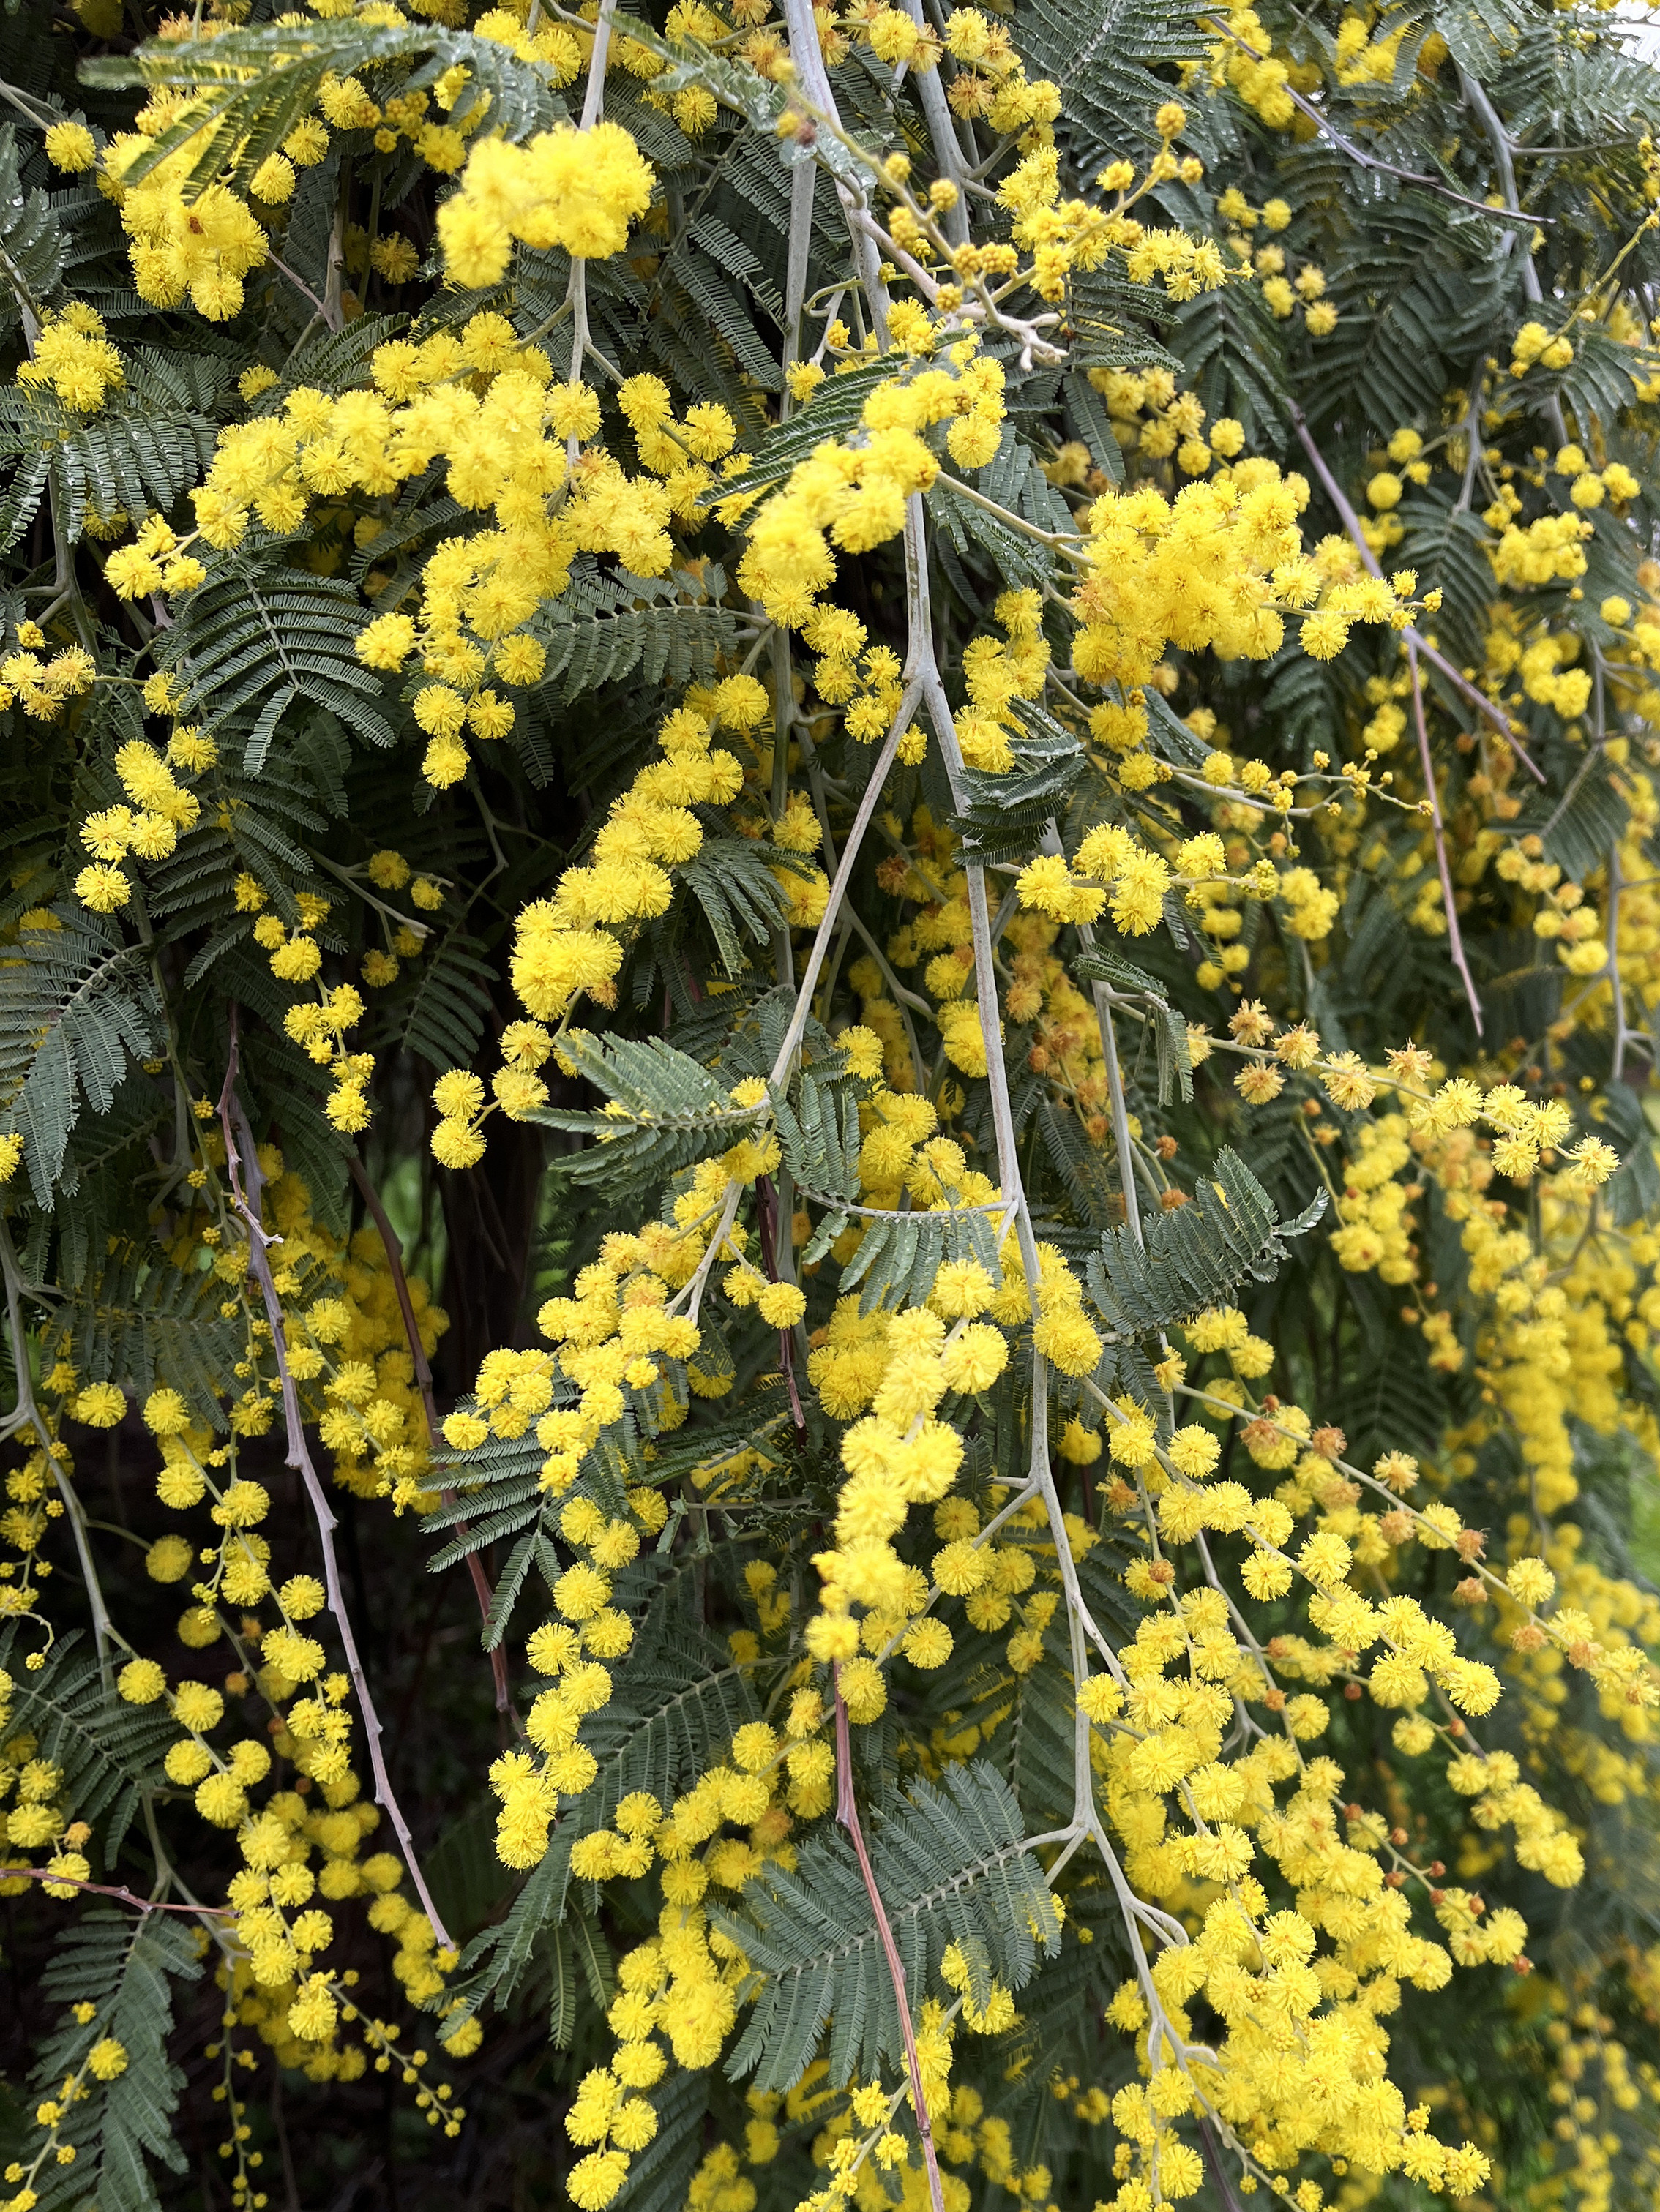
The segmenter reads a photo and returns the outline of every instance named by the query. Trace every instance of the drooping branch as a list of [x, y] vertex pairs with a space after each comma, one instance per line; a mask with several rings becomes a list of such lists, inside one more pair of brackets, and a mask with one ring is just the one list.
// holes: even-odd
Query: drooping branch
[[[1359, 167], [1432, 191], [1453, 204], [1491, 217], [1498, 211], [1487, 203], [1462, 195], [1437, 176], [1405, 168], [1362, 149], [1338, 130], [1323, 111], [1293, 85], [1283, 87], [1293, 104], [1338, 150]], [[1201, 19], [1206, 27], [1231, 40], [1240, 51], [1259, 64], [1268, 58], [1227, 24], [1211, 15]], [[1506, 203], [1507, 212], [1517, 216], [1513, 198]]]
[[[1441, 673], [1496, 729], [1537, 782], [1543, 786], [1548, 780], [1521, 744], [1510, 717], [1445, 657], [1415, 627], [1408, 623], [1402, 633], [1406, 641]], [[1369, 573], [1381, 580], [1383, 571], [1365, 538], [1359, 519], [1312, 437], [1304, 411], [1293, 404], [1290, 410], [1293, 425], [1322, 484]]]
[[1456, 903], [1433, 759], [1429, 739], [1416, 641], [1409, 637], [1407, 646], [1416, 737], [1432, 824], [1449, 938], [1449, 952], [1461, 976], [1479, 1038], [1485, 1032], [1482, 1009], [1464, 951]]
[[127, 1887], [74, 1878], [46, 1868], [0, 1863], [0, 1880], [35, 1881], [115, 1899], [143, 1915], [159, 1911], [173, 1912], [201, 1918], [236, 1919], [236, 1909], [231, 1906], [217, 1907], [195, 1903], [173, 1903], [157, 1899], [143, 1897]]
[[904, 1968], [875, 1877], [863, 1833], [854, 1783], [848, 1716], [840, 1687], [840, 1662], [835, 1668], [835, 1717], [837, 1782], [836, 1818], [852, 1841], [891, 1982], [904, 2048], [906, 2064], [933, 2212], [945, 2212], [943, 2188], [925, 2094], [913, 2022], [907, 1997]]
[[363, 1719], [378, 1802], [386, 1813], [398, 1839], [410, 1877], [441, 1949], [453, 1947], [423, 1875], [410, 1830], [387, 1772], [381, 1743], [382, 1728], [372, 1698], [344, 1597], [334, 1537], [337, 1523], [313, 1462], [297, 1389], [287, 1357], [283, 1311], [268, 1254], [271, 1240], [259, 1218], [264, 1177], [245, 1108], [238, 1093], [239, 1048], [234, 1007], [226, 1070], [218, 1104], [234, 1209], [244, 1225], [248, 1241], [249, 1268], [261, 1292], [277, 1363], [287, 1435], [287, 1464], [299, 1474], [311, 1505], [324, 1559], [325, 1590]]

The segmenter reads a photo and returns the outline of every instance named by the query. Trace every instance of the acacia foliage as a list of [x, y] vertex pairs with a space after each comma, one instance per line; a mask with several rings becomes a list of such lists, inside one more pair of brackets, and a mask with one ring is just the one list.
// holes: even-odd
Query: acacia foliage
[[[19, 32], [0, 151], [6, 893], [0, 908], [0, 1241], [9, 1320], [0, 1753], [15, 1964], [45, 1962], [3, 2144], [9, 2209], [267, 2202], [295, 2106], [358, 2167], [369, 2070], [398, 2077], [435, 2189], [561, 2188], [584, 2209], [1179, 2202], [1642, 2203], [1655, 2189], [1652, 1584], [1657, 1171], [1649, 1121], [1660, 972], [1653, 71], [1619, 17], [1526, 4], [1175, 14], [1138, 3], [653, 10], [226, 5], [162, 21], [81, 0], [75, 27]], [[360, 1514], [398, 1575], [465, 1569], [478, 1609], [475, 1680], [410, 1673], [388, 1752], [381, 1716], [401, 1648], [346, 1602], [335, 1530]], [[221, 2180], [186, 2173], [179, 2142], [222, 2132]], [[142, 1473], [141, 1555], [125, 1536], [124, 1464]]]

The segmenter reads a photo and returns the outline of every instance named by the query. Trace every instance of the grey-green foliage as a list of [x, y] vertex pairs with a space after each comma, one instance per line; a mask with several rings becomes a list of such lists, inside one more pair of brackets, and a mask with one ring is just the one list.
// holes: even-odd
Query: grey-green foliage
[[1063, 128], [1079, 170], [1090, 170], [1131, 149], [1155, 143], [1151, 120], [1170, 88], [1154, 72], [1159, 66], [1194, 60], [1203, 52], [1205, 39], [1191, 15], [1171, 10], [1156, 0], [1027, 0], [1021, 18], [1020, 43], [1034, 70], [1055, 82], [1062, 95]]
[[1108, 945], [1091, 947], [1080, 956], [1077, 970], [1082, 976], [1106, 982], [1119, 1000], [1145, 1009], [1143, 1038], [1151, 1033], [1156, 1051], [1158, 1103], [1166, 1104], [1177, 1089], [1184, 1102], [1193, 1096], [1192, 1062], [1187, 1021], [1171, 1006], [1169, 989]]
[[657, 2133], [645, 2152], [634, 2159], [628, 2180], [616, 2201], [616, 2212], [683, 2212], [689, 2181], [703, 2152], [708, 2100], [708, 2074], [673, 2069], [649, 2098], [657, 2122]]
[[[643, 1563], [623, 1579], [617, 1595], [640, 1608], [635, 1642], [612, 1703], [586, 1726], [583, 1739], [595, 1755], [598, 1772], [581, 1795], [562, 1804], [548, 1853], [530, 1873], [506, 1915], [473, 1940], [464, 1956], [461, 1992], [470, 2008], [508, 2003], [534, 1961], [559, 1942], [558, 1926], [580, 1918], [587, 1886], [574, 1882], [569, 1860], [575, 1842], [608, 1824], [621, 1798], [632, 1791], [648, 1790], [665, 1804], [714, 1762], [735, 1729], [761, 1715], [751, 1673], [697, 1620], [696, 1601], [701, 1577], [754, 1555], [753, 1547], [739, 1542], [716, 1547], [696, 1560], [672, 1565], [666, 1558]], [[550, 1540], [541, 1537], [549, 1552], [547, 1567], [556, 1565]]]
[[125, 382], [108, 395], [98, 414], [88, 417], [64, 404], [48, 386], [0, 390], [0, 455], [18, 461], [7, 504], [6, 539], [14, 544], [29, 526], [51, 483], [57, 484], [65, 537], [71, 544], [81, 537], [91, 517], [172, 510], [210, 464], [216, 430], [211, 415], [223, 383], [218, 363], [186, 355], [173, 362], [152, 348], [141, 348], [125, 358]]
[[569, 1158], [565, 1170], [574, 1180], [617, 1196], [661, 1182], [666, 1176], [739, 1140], [757, 1125], [757, 1108], [735, 1106], [727, 1084], [693, 1058], [660, 1039], [599, 1038], [586, 1032], [568, 1032], [560, 1043], [562, 1054], [607, 1101], [610, 1109], [591, 1114], [544, 1108], [536, 1117], [547, 1125], [602, 1139]]
[[[59, 2092], [66, 2077], [76, 2076], [89, 2094], [70, 2104], [58, 2128], [58, 2140], [80, 2154], [71, 2164], [48, 2161], [34, 2181], [37, 2211], [160, 2212], [153, 2163], [182, 2175], [190, 2163], [174, 2133], [173, 2117], [185, 2076], [167, 2057], [176, 1984], [196, 1981], [202, 1972], [197, 1930], [164, 1910], [141, 1915], [97, 1910], [63, 1933], [42, 1980], [43, 1995], [63, 2009], [57, 2029], [44, 2044], [34, 2079], [38, 2094]], [[88, 2051], [106, 2038], [121, 2044], [125, 2064], [108, 2081], [83, 2069]], [[85, 2022], [75, 2016], [87, 2004], [95, 2010]]]
[[[741, 1912], [715, 1914], [761, 1977], [747, 2024], [727, 2064], [733, 2077], [752, 2073], [760, 2090], [786, 2090], [802, 2076], [829, 2022], [829, 2078], [838, 2085], [903, 2063], [903, 2045], [891, 1979], [853, 1844], [834, 1831], [804, 1845], [793, 1872], [773, 1865], [744, 1887]], [[950, 1769], [943, 1788], [919, 1781], [883, 1820], [868, 1816], [871, 1864], [909, 1990], [931, 1987], [947, 1944], [956, 1943], [968, 1968], [967, 1996], [978, 2007], [988, 2002], [992, 1980], [1017, 1991], [1031, 1978], [1039, 1955], [1060, 1949], [1061, 1925], [1041, 1869], [1027, 1847], [1019, 1808], [1002, 1777], [986, 1760]]]
[[1001, 775], [966, 769], [959, 775], [964, 805], [951, 819], [966, 855], [988, 865], [1030, 855], [1057, 815], [1065, 811], [1068, 796], [1085, 772], [1085, 757], [1080, 740], [1035, 702], [1022, 701], [1016, 705], [1021, 728], [1011, 735], [1012, 767]]
[[999, 453], [976, 476], [976, 500], [949, 473], [941, 472], [928, 495], [929, 507], [961, 556], [976, 548], [1006, 582], [1016, 586], [1041, 587], [1049, 574], [1050, 556], [1044, 545], [997, 514], [988, 514], [982, 501], [988, 500], [1007, 514], [1017, 516], [1033, 529], [1055, 533], [1069, 532], [1074, 527], [1069, 508], [1044, 477], [1031, 447], [1012, 425], [1005, 425]]
[[885, 1304], [899, 1306], [913, 1295], [922, 1296], [944, 1261], [975, 1261], [995, 1280], [1001, 1274], [997, 1256], [999, 1210], [994, 1204], [879, 1210], [858, 1204], [860, 1134], [857, 1097], [851, 1084], [822, 1079], [807, 1072], [800, 1077], [794, 1102], [775, 1094], [775, 1124], [784, 1157], [803, 1198], [824, 1207], [802, 1253], [803, 1267], [819, 1261], [853, 1223], [864, 1231], [857, 1252], [842, 1269], [839, 1280], [844, 1292], [860, 1287], [862, 1310]]
[[218, 1310], [226, 1287], [212, 1272], [186, 1272], [157, 1265], [155, 1253], [113, 1237], [80, 1279], [69, 1285], [54, 1314], [65, 1354], [88, 1382], [118, 1381], [143, 1397], [162, 1381], [182, 1393], [197, 1411], [219, 1423], [218, 1398], [241, 1343], [238, 1326]]
[[81, 1819], [104, 1824], [106, 1856], [113, 1861], [144, 1792], [163, 1784], [160, 1759], [178, 1732], [164, 1706], [138, 1707], [118, 1698], [91, 1644], [76, 1631], [59, 1638], [39, 1669], [25, 1667], [16, 1630], [9, 1625], [0, 1635], [0, 1661], [15, 1680], [8, 1735], [27, 1734], [35, 1739], [35, 1755], [61, 1769], [63, 1785]]
[[463, 929], [456, 928], [429, 942], [421, 959], [404, 969], [396, 991], [385, 1003], [398, 1021], [402, 1047], [435, 1067], [470, 1066], [477, 1054], [491, 1006], [489, 987], [494, 970], [483, 956], [484, 945]]
[[501, 43], [420, 22], [390, 25], [307, 19], [226, 32], [206, 54], [196, 47], [150, 42], [131, 58], [112, 57], [85, 64], [82, 81], [102, 88], [205, 88], [205, 95], [184, 119], [161, 134], [125, 173], [135, 183], [188, 144], [194, 169], [208, 177], [230, 164], [241, 187], [302, 118], [315, 109], [319, 85], [327, 75], [344, 78], [377, 64], [429, 58], [408, 82], [423, 91], [459, 63], [468, 71], [471, 84], [450, 119], [462, 124], [481, 95], [488, 99], [492, 125], [515, 140], [550, 126], [566, 112], [544, 65], [518, 61]]
[[658, 580], [605, 572], [590, 556], [574, 562], [567, 592], [541, 606], [530, 627], [548, 651], [547, 665], [536, 689], [536, 698], [550, 708], [624, 679], [677, 689], [709, 674], [736, 635], [736, 619], [720, 600], [726, 584], [718, 567], [699, 579], [683, 570]]
[[1305, 1234], [1324, 1212], [1327, 1194], [1322, 1190], [1296, 1218], [1282, 1224], [1265, 1189], [1231, 1147], [1223, 1147], [1212, 1164], [1213, 1181], [1201, 1176], [1189, 1204], [1159, 1215], [1147, 1228], [1144, 1245], [1128, 1229], [1109, 1230], [1088, 1262], [1090, 1294], [1110, 1331], [1125, 1336], [1151, 1334], [1228, 1301], [1245, 1280], [1270, 1281], [1287, 1256], [1285, 1241]]
[[0, 969], [0, 1126], [23, 1137], [23, 1159], [37, 1204], [50, 1206], [70, 1134], [83, 1102], [95, 1112], [108, 1112], [132, 1060], [154, 1051], [161, 1021], [161, 1006], [142, 953], [113, 923], [67, 902], [52, 908], [50, 924], [25, 929]]
[[[794, 872], [800, 865], [795, 856], [710, 828], [699, 851], [678, 868], [675, 897], [668, 919], [672, 928], [690, 902], [702, 913], [727, 976], [739, 977], [751, 965], [751, 945], [764, 943], [784, 916], [787, 898], [772, 869], [781, 863]], [[672, 960], [663, 957], [659, 964], [672, 981], [679, 981]], [[654, 933], [654, 947], [660, 941]]]
[[158, 649], [157, 660], [187, 684], [191, 716], [224, 748], [233, 730], [240, 738], [240, 764], [246, 775], [257, 775], [263, 768], [282, 719], [298, 700], [327, 710], [373, 746], [391, 746], [395, 732], [380, 707], [381, 683], [358, 662], [353, 646], [366, 617], [357, 592], [344, 581], [298, 571], [286, 559], [285, 542], [256, 528], [234, 550], [210, 554], [208, 580], [183, 602], [181, 614]]
[[9, 120], [0, 126], [0, 328], [13, 328], [26, 317], [36, 319], [60, 275], [64, 256], [64, 240], [44, 191], [38, 188], [25, 192], [20, 179], [16, 128]]

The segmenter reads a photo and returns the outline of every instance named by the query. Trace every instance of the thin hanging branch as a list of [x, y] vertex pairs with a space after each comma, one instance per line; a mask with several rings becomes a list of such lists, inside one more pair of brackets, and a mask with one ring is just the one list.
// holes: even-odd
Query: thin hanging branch
[[374, 1777], [375, 1799], [386, 1813], [398, 1838], [417, 1895], [441, 1949], [454, 1948], [423, 1875], [408, 1825], [390, 1781], [381, 1746], [382, 1727], [373, 1701], [344, 1601], [333, 1535], [337, 1525], [312, 1459], [297, 1389], [287, 1358], [283, 1311], [269, 1257], [270, 1237], [261, 1224], [260, 1202], [264, 1176], [246, 1113], [237, 1091], [239, 1044], [233, 1006], [226, 1073], [217, 1106], [234, 1210], [247, 1231], [249, 1267], [261, 1291], [278, 1372], [288, 1441], [287, 1464], [300, 1474], [313, 1510], [324, 1559], [325, 1589], [362, 1716]]
[[874, 1875], [860, 1822], [853, 1776], [848, 1715], [840, 1688], [840, 1662], [835, 1668], [835, 1717], [837, 1782], [836, 1820], [851, 1838], [892, 1985], [904, 2049], [908, 2075], [933, 2212], [945, 2212], [943, 2188], [925, 2095], [914, 2027], [907, 1996], [904, 1969]]
[[[1542, 787], [1548, 780], [1519, 741], [1510, 716], [1427, 641], [1415, 627], [1408, 623], [1402, 633], [1404, 638], [1492, 723], [1527, 769]], [[1293, 404], [1290, 410], [1292, 423], [1324, 489], [1370, 574], [1380, 580], [1383, 572], [1365, 540], [1359, 518], [1312, 437], [1304, 411]]]
[[[1295, 106], [1338, 150], [1359, 167], [1432, 191], [1450, 202], [1492, 218], [1505, 210], [1521, 219], [1512, 203], [1503, 211], [1460, 193], [1432, 174], [1409, 170], [1368, 152], [1341, 132], [1320, 107], [1291, 84], [1283, 88]], [[1233, 43], [1243, 52], [1259, 64], [1268, 58], [1230, 27], [1213, 15], [1201, 18], [1205, 26]], [[1527, 217], [1528, 222], [1554, 220], [1550, 218]]]
[[1421, 768], [1431, 818], [1449, 936], [1449, 951], [1462, 979], [1479, 1038], [1485, 1033], [1482, 1009], [1463, 947], [1448, 856], [1445, 833], [1427, 727], [1416, 642], [1409, 637], [1407, 647], [1411, 679], [1414, 723]]
[[50, 1868], [0, 1864], [0, 1879], [63, 1886], [83, 1893], [113, 1899], [143, 1915], [158, 1911], [174, 1912], [194, 1917], [234, 1920], [238, 1916], [234, 1907], [216, 1907], [196, 1903], [173, 1903], [156, 1899], [142, 1897], [126, 1887], [102, 1884], [57, 1873]]

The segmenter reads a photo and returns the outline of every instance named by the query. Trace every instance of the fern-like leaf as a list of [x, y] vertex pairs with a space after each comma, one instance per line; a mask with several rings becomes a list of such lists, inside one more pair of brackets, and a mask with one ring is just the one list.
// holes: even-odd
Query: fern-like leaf
[[1287, 1256], [1285, 1241], [1307, 1232], [1325, 1211], [1323, 1191], [1294, 1219], [1283, 1224], [1262, 1185], [1231, 1150], [1225, 1147], [1213, 1164], [1214, 1183], [1201, 1178], [1190, 1203], [1161, 1217], [1149, 1227], [1144, 1249], [1127, 1230], [1109, 1231], [1087, 1266], [1091, 1295], [1110, 1329], [1125, 1335], [1148, 1334], [1228, 1300], [1241, 1281], [1269, 1281]]
[[[851, 1843], [836, 1830], [805, 1844], [792, 1873], [774, 1866], [745, 1886], [742, 1914], [716, 1912], [716, 1920], [739, 1945], [758, 1977], [751, 2017], [727, 2064], [733, 2078], [752, 2072], [762, 2091], [786, 2091], [802, 2077], [830, 2023], [829, 2075], [833, 2085], [876, 2075], [882, 2062], [902, 2063], [903, 2049], [897, 2005], [872, 1909]], [[970, 1966], [970, 1995], [983, 2005], [993, 1978], [1010, 1990], [1024, 1988], [1036, 1968], [1038, 1946], [1051, 1954], [1059, 1948], [1060, 1925], [1042, 1870], [1027, 1848], [1018, 1804], [1002, 1778], [988, 1761], [977, 1760], [949, 1771], [942, 1788], [920, 1782], [886, 1820], [872, 1822], [868, 1844], [876, 1884], [897, 1946], [911, 2003], [920, 2002], [947, 1944], [956, 1942]]]
[[38, 1203], [48, 1206], [82, 1100], [99, 1113], [108, 1109], [132, 1059], [149, 1057], [161, 1032], [161, 1015], [152, 981], [136, 950], [123, 942], [114, 924], [67, 903], [52, 910], [54, 927], [27, 928], [0, 970], [0, 1113], [6, 1128], [21, 1135], [31, 1186]]
[[242, 769], [252, 777], [263, 769], [283, 715], [301, 699], [331, 713], [368, 742], [384, 748], [394, 743], [394, 730], [378, 708], [380, 684], [356, 659], [352, 643], [365, 618], [357, 593], [345, 583], [289, 568], [280, 541], [253, 530], [240, 547], [210, 554], [207, 580], [186, 599], [157, 653], [161, 663], [187, 680], [192, 715], [205, 731], [243, 732]]
[[106, 1865], [113, 1865], [143, 1790], [163, 1784], [161, 1760], [178, 1732], [165, 1706], [136, 1707], [116, 1698], [106, 1689], [97, 1659], [77, 1631], [58, 1638], [39, 1670], [28, 1671], [12, 1654], [16, 1631], [9, 1627], [0, 1638], [0, 1664], [10, 1658], [15, 1686], [8, 1729], [33, 1737], [39, 1756], [61, 1770], [64, 1790], [81, 1819], [104, 1830], [100, 1842]]
[[[189, 2162], [171, 2124], [185, 2076], [167, 2057], [175, 1983], [196, 1981], [202, 1972], [188, 1923], [161, 1911], [136, 1917], [99, 1911], [64, 1932], [42, 1978], [43, 1995], [61, 2009], [58, 2027], [44, 2044], [34, 2078], [39, 2094], [52, 2095], [69, 2076], [80, 2080], [85, 2094], [69, 2102], [57, 2136], [76, 2153], [73, 2163], [50, 2161], [38, 2172], [33, 2194], [37, 2212], [96, 2205], [100, 2212], [160, 2212], [151, 2161], [175, 2173], [187, 2172]], [[102, 2038], [113, 2038], [125, 2051], [125, 2066], [108, 2081], [84, 2068], [88, 2052]], [[88, 2004], [94, 2009], [84, 2021], [76, 2015]]]
[[118, 1242], [99, 1266], [54, 1308], [53, 1322], [65, 1356], [90, 1381], [112, 1381], [143, 1399], [162, 1380], [179, 1390], [201, 1411], [217, 1419], [218, 1396], [239, 1353], [238, 1326], [218, 1312], [224, 1286], [213, 1273], [179, 1270], [156, 1249]]

